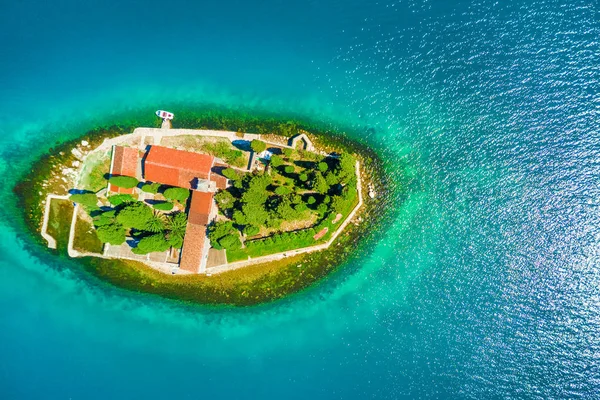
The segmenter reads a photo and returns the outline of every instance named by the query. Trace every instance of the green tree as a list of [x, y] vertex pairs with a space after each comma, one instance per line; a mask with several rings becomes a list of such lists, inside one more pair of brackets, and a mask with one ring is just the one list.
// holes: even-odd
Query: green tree
[[181, 212], [177, 212], [170, 215], [167, 220], [167, 229], [179, 235], [184, 236], [187, 225], [187, 215]]
[[219, 243], [219, 239], [229, 234], [232, 234], [236, 232], [235, 228], [233, 226], [233, 222], [229, 221], [218, 221], [208, 227], [208, 236], [211, 243], [211, 246], [217, 249], [221, 249], [223, 248]]
[[293, 152], [293, 149], [289, 148], [284, 148], [283, 150], [283, 154], [288, 158], [292, 156]]
[[160, 202], [152, 205], [154, 209], [162, 211], [169, 211], [173, 209], [174, 205], [170, 202]]
[[151, 208], [142, 202], [137, 202], [128, 204], [118, 212], [116, 219], [122, 225], [127, 228], [133, 228], [139, 230], [144, 230], [148, 222], [153, 216], [153, 212]]
[[187, 214], [178, 212], [170, 215], [167, 220], [167, 227], [168, 231], [167, 238], [171, 246], [178, 248], [182, 247], [184, 237], [187, 225]]
[[323, 173], [328, 170], [328, 164], [325, 162], [319, 162], [317, 166], [319, 171]]
[[282, 158], [281, 157], [277, 155], [273, 155], [270, 160], [270, 163], [272, 167], [276, 168], [280, 166], [284, 163]]
[[77, 203], [83, 206], [90, 207], [96, 207], [98, 202], [98, 199], [95, 193], [84, 193], [82, 194], [73, 194], [69, 197], [72, 202]]
[[241, 179], [239, 180], [233, 181], [233, 187], [237, 189], [243, 189], [244, 185], [243, 181]]
[[268, 218], [269, 214], [265, 209], [263, 205], [243, 204], [242, 211], [246, 217], [246, 223], [252, 225], [259, 226], [263, 226]]
[[231, 180], [236, 181], [240, 179], [241, 178], [239, 174], [235, 169], [231, 168], [227, 168], [223, 170], [222, 171], [222, 175]]
[[274, 229], [279, 229], [283, 221], [278, 217], [276, 213], [272, 214], [274, 215], [270, 215], [266, 222], [266, 226], [269, 228]]
[[299, 176], [299, 180], [302, 182], [306, 182], [308, 179], [308, 174], [304, 173], [301, 173]]
[[281, 219], [286, 221], [290, 221], [294, 220], [298, 218], [298, 214], [291, 204], [290, 200], [284, 197], [277, 207], [277, 213]]
[[155, 233], [163, 232], [165, 229], [166, 225], [165, 221], [165, 217], [161, 214], [157, 212], [155, 212], [152, 217], [148, 220], [146, 226], [145, 225], [145, 230]]
[[248, 236], [253, 236], [259, 233], [260, 229], [259, 227], [251, 225], [247, 225], [244, 229], [244, 233]]
[[233, 208], [236, 199], [235, 198], [229, 191], [225, 190], [220, 190], [215, 196], [215, 200], [219, 207], [223, 210], [228, 210], [232, 208]]
[[154, 194], [158, 193], [158, 191], [161, 185], [160, 183], [150, 183], [146, 182], [141, 188], [142, 191], [148, 193]]
[[274, 191], [276, 195], [283, 196], [291, 193], [291, 190], [288, 188], [284, 186], [277, 186]]
[[290, 174], [292, 174], [295, 170], [293, 166], [289, 165], [286, 165], [284, 169], [285, 173]]
[[166, 239], [171, 247], [176, 248], [180, 248], [183, 246], [183, 242], [184, 238], [179, 236], [173, 235], [171, 233], [167, 233]]
[[329, 186], [332, 186], [337, 184], [340, 183], [340, 179], [336, 173], [334, 173], [330, 171], [330, 172], [326, 174], [326, 181]]
[[316, 200], [315, 197], [311, 196], [307, 199], [307, 203], [310, 205], [315, 204]]
[[171, 246], [162, 233], [155, 233], [155, 234], [142, 238], [138, 243], [136, 247], [131, 250], [136, 254], [147, 254], [153, 252], [163, 252], [169, 249]]
[[126, 239], [125, 230], [123, 226], [117, 223], [112, 223], [97, 227], [96, 232], [98, 239], [103, 243], [108, 243], [112, 245], [120, 245], [124, 243]]
[[317, 211], [320, 215], [324, 215], [328, 210], [328, 206], [322, 203], [317, 207]]
[[169, 188], [164, 191], [164, 195], [168, 200], [177, 201], [181, 203], [183, 203], [187, 200], [190, 195], [190, 191], [188, 189], [176, 187], [171, 187], [173, 188]]
[[257, 205], [263, 205], [266, 201], [268, 197], [268, 193], [266, 189], [271, 183], [271, 179], [269, 175], [256, 175], [249, 180], [248, 188], [243, 194], [241, 199], [243, 203], [247, 203]]
[[237, 232], [234, 234], [228, 234], [223, 237], [219, 240], [219, 243], [223, 248], [233, 250], [241, 248], [241, 240], [240, 242], [239, 234]]
[[259, 153], [263, 152], [266, 148], [266, 143], [265, 143], [262, 141], [255, 139], [251, 141], [251, 148], [254, 152]]
[[94, 218], [93, 221], [94, 226], [97, 227], [113, 224], [115, 221], [115, 212], [116, 211], [112, 210], [111, 211], [107, 211], [102, 213]]
[[134, 197], [129, 194], [119, 194], [115, 195], [112, 195], [107, 198], [110, 203], [115, 207], [125, 203], [131, 203], [137, 201]]
[[301, 213], [308, 209], [308, 206], [304, 203], [299, 203], [294, 206], [294, 209], [297, 211], [295, 212]]
[[340, 179], [341, 182], [346, 182], [350, 178], [355, 176], [355, 166], [356, 162], [355, 158], [351, 155], [347, 153], [343, 153], [339, 159], [338, 167], [336, 171], [337, 175]]
[[241, 211], [239, 210], [234, 211], [234, 212], [232, 217], [234, 222], [239, 225], [246, 225], [248, 222], [246, 215]]
[[314, 183], [313, 182], [313, 187], [318, 193], [322, 194], [326, 194], [329, 190], [329, 186], [326, 181], [322, 174], [320, 172], [315, 174]]
[[331, 205], [332, 210], [337, 213], [344, 211], [348, 204], [348, 202], [341, 196], [333, 196], [332, 200]]
[[109, 179], [110, 184], [118, 187], [127, 189], [135, 187], [139, 182], [136, 178], [132, 177], [119, 175], [114, 175], [116, 176], [111, 176]]

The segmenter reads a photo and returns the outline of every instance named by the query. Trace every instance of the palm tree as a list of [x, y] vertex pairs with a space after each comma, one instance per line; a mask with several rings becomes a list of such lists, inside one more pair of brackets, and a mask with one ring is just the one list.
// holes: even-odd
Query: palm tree
[[167, 222], [167, 227], [169, 231], [167, 236], [170, 244], [174, 247], [181, 247], [183, 243], [183, 238], [184, 238], [187, 225], [187, 217], [185, 213], [178, 212], [178, 213], [171, 214]]
[[165, 218], [163, 214], [156, 211], [154, 211], [153, 215], [148, 221], [145, 227], [147, 231], [155, 233], [159, 233], [164, 231], [165, 229]]

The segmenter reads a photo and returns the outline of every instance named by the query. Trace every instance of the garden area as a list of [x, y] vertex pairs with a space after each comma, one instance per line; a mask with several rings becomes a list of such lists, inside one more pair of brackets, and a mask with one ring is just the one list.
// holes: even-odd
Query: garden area
[[[116, 194], [105, 197], [98, 197], [96, 193], [88, 192], [77, 193], [70, 196], [70, 200], [80, 205], [91, 218], [97, 240], [88, 239], [93, 242], [88, 245], [80, 244], [85, 248], [90, 247], [98, 249], [98, 242], [102, 244], [107, 243], [115, 246], [122, 245], [129, 238], [134, 239], [128, 243], [132, 248], [134, 254], [142, 255], [154, 252], [163, 252], [173, 248], [182, 248], [187, 222], [187, 216], [183, 211], [190, 193], [188, 189], [167, 186], [154, 183], [140, 183], [134, 178], [123, 176], [114, 176], [109, 179], [111, 185], [127, 189], [139, 186], [143, 192], [165, 199], [148, 202], [138, 200], [135, 195], [125, 194]], [[83, 234], [84, 225], [78, 231]], [[78, 234], [76, 226], [76, 237], [83, 236]]]
[[[346, 153], [338, 157], [324, 157], [314, 153], [283, 148], [278, 155], [274, 150], [263, 172], [243, 173], [230, 168], [222, 172], [233, 183], [230, 187], [217, 193], [215, 197], [221, 216], [217, 221], [209, 226], [209, 237], [213, 248], [227, 250], [227, 261], [231, 262], [310, 246], [326, 242], [336, 228], [347, 216], [358, 202], [355, 157]], [[266, 144], [253, 140], [252, 149], [258, 153], [266, 149]]]

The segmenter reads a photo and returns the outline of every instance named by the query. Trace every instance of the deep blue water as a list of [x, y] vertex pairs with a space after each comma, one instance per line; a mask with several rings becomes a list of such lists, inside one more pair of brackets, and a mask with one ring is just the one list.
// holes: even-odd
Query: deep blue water
[[273, 398], [597, 398], [600, 394], [600, 153], [600, 59], [598, 5], [597, 0], [417, 1], [228, 1], [113, 2], [60, 0], [54, 2], [2, 1], [0, 76], [2, 208], [10, 211], [16, 202], [10, 190], [15, 178], [51, 145], [126, 113], [152, 112], [165, 103], [180, 102], [298, 114], [355, 128], [354, 135], [388, 149], [387, 172], [404, 184], [392, 197], [391, 226], [362, 257], [313, 289], [269, 306], [233, 311], [211, 311], [111, 288], [69, 268], [69, 262], [26, 250], [18, 223], [3, 213], [0, 234], [0, 399]]

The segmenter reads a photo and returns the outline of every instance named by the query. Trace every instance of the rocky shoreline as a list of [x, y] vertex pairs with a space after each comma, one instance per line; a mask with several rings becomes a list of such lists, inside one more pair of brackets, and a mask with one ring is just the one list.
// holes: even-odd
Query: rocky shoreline
[[[85, 269], [96, 276], [117, 286], [135, 291], [157, 294], [165, 297], [194, 303], [244, 306], [273, 301], [310, 286], [348, 260], [357, 256], [363, 241], [367, 244], [372, 237], [370, 228], [378, 225], [385, 212], [385, 176], [378, 157], [374, 151], [348, 139], [313, 131], [312, 135], [320, 148], [351, 149], [363, 164], [362, 178], [371, 187], [377, 187], [378, 197], [368, 201], [331, 248], [319, 252], [263, 264], [221, 274], [217, 277], [196, 276], [184, 277], [159, 276], [157, 272], [142, 264], [133, 261], [94, 259], [87, 257], [78, 260], [83, 264]], [[94, 130], [77, 139], [61, 144], [34, 164], [30, 173], [16, 185], [15, 190], [21, 204], [25, 220], [30, 231], [41, 242], [39, 234], [46, 193], [66, 194], [70, 188], [75, 187], [83, 159], [105, 139], [121, 135], [127, 131], [131, 131], [131, 127], [112, 127], [104, 130]], [[359, 219], [369, 220], [369, 224], [358, 224]]]

